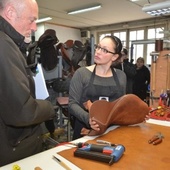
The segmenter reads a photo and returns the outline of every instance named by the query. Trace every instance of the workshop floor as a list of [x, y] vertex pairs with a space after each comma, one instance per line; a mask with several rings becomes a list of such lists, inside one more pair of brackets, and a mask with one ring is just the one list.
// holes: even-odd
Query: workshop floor
[[[50, 149], [57, 146], [58, 145], [62, 143], [68, 142], [67, 124], [67, 120], [65, 120], [65, 126], [61, 128], [62, 127], [57, 127], [57, 125], [54, 133], [52, 137], [49, 132], [47, 130], [45, 126], [46, 125], [42, 125], [44, 130], [43, 137], [45, 149]], [[70, 135], [72, 139], [72, 137], [73, 132], [71, 128]]]

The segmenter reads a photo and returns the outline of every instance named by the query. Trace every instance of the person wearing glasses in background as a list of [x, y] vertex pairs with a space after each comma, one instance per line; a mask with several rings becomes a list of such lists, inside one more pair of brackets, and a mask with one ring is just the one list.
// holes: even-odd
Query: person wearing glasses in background
[[118, 69], [115, 69], [112, 65], [119, 61], [121, 57], [122, 45], [120, 39], [115, 36], [107, 36], [102, 39], [98, 45], [95, 45], [94, 65], [79, 68], [74, 74], [71, 81], [69, 91], [69, 107], [68, 107], [70, 115], [74, 118], [74, 128], [73, 139], [77, 139], [86, 134], [83, 129], [93, 129], [97, 131], [99, 130], [99, 126], [94, 120], [89, 118], [89, 113], [85, 108], [83, 104], [89, 100], [93, 102], [97, 100], [102, 100], [113, 101], [124, 95], [126, 92], [126, 76], [124, 72]]
[[127, 77], [127, 82], [126, 93], [128, 94], [132, 94], [133, 92], [133, 86], [134, 78], [137, 72], [136, 73], [136, 68], [134, 64], [130, 62], [129, 63], [128, 54], [128, 50], [125, 48], [123, 48], [122, 53], [122, 58], [121, 56], [120, 64], [116, 65], [115, 68], [119, 69], [125, 72], [125, 73]]

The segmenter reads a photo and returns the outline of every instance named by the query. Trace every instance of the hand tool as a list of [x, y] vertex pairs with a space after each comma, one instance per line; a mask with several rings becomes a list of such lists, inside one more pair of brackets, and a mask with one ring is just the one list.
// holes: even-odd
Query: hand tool
[[71, 168], [58, 158], [54, 155], [53, 154], [53, 159], [57, 161], [61, 166], [67, 170], [71, 170]]
[[99, 145], [93, 144], [89, 144], [89, 145], [79, 148], [74, 151], [74, 156], [90, 159], [103, 162], [109, 163], [109, 165], [111, 165], [115, 162], [116, 162], [120, 159], [123, 154], [125, 150], [125, 147], [122, 145], [118, 145], [114, 147], [112, 146]]
[[103, 140], [96, 140], [97, 143], [110, 146], [117, 146], [117, 144], [114, 144], [110, 142]]
[[34, 170], [43, 170], [39, 167], [35, 167]]
[[156, 145], [162, 142], [162, 138], [165, 137], [160, 133], [155, 134], [154, 136], [151, 136], [153, 137], [149, 139], [148, 142], [150, 144]]

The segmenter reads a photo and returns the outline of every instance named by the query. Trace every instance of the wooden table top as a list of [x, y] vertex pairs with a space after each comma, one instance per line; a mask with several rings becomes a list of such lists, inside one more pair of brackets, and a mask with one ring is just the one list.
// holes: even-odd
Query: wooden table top
[[[109, 169], [119, 170], [165, 170], [169, 169], [170, 165], [170, 127], [163, 126], [145, 123], [138, 126], [122, 126], [104, 135], [99, 137], [94, 140], [88, 141], [88, 143], [96, 143], [97, 139], [105, 140], [117, 144], [121, 144], [125, 146], [125, 151], [123, 155], [119, 161], [115, 163], [110, 166], [106, 163], [96, 161], [84, 158], [74, 157], [73, 153], [76, 148], [68, 149], [58, 153], [83, 170], [96, 170], [100, 169], [105, 170], [111, 170]], [[157, 145], [149, 144], [148, 141], [151, 137], [160, 132], [164, 135], [163, 142]]]

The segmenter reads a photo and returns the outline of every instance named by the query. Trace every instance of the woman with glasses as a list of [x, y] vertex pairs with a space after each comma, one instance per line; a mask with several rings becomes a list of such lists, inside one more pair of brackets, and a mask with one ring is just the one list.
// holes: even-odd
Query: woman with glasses
[[85, 135], [88, 130], [89, 129], [93, 129], [97, 131], [99, 130], [99, 126], [94, 120], [89, 118], [89, 114], [84, 105], [89, 99], [92, 103], [97, 100], [102, 100], [113, 101], [124, 95], [126, 92], [126, 76], [124, 72], [118, 69], [115, 69], [113, 66], [116, 62], [120, 60], [121, 56], [122, 45], [120, 39], [114, 36], [107, 36], [102, 39], [98, 45], [95, 45], [94, 65], [79, 68], [74, 74], [70, 84], [69, 93], [69, 112], [72, 118], [74, 116], [74, 127], [73, 139], [77, 139], [83, 135]]

